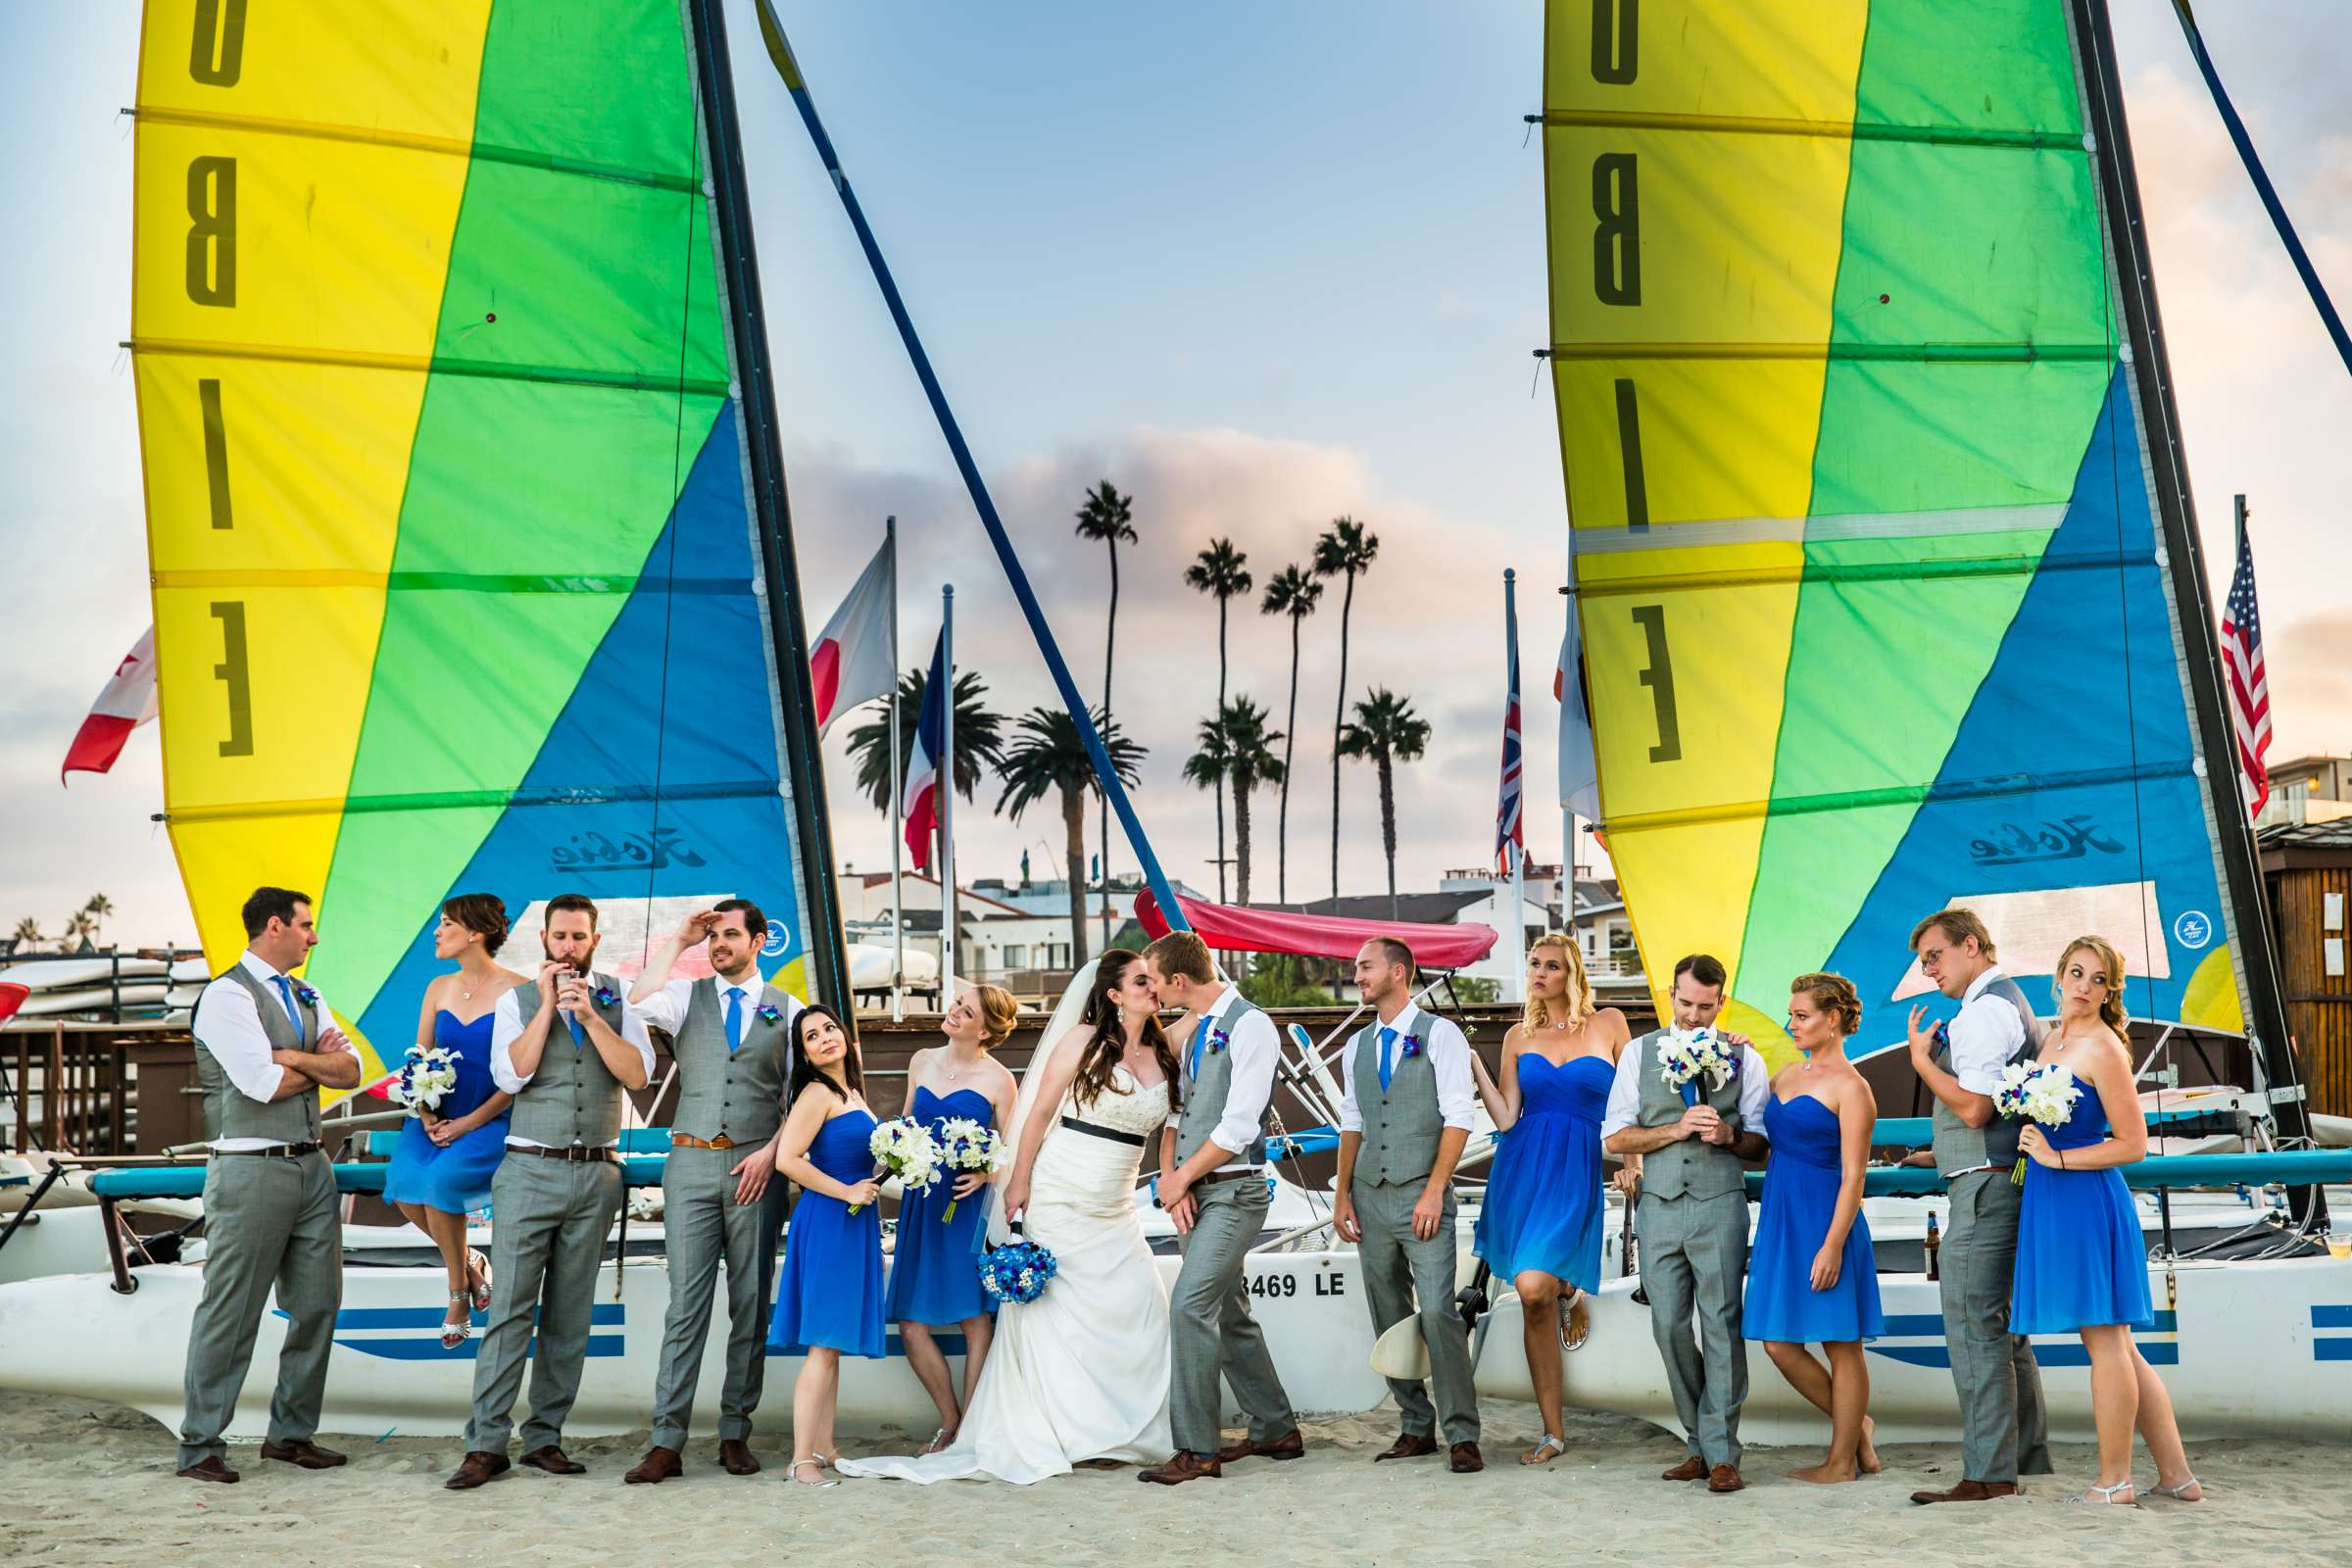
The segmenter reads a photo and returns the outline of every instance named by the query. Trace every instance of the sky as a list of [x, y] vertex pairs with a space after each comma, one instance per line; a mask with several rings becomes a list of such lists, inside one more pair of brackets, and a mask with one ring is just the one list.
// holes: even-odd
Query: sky
[[[1556, 432], [1529, 352], [1546, 341], [1541, 157], [1519, 117], [1540, 106], [1539, 4], [1213, 3], [1162, 8], [778, 2], [812, 90], [1069, 661], [1091, 694], [1101, 677], [1105, 564], [1070, 532], [1084, 491], [1105, 475], [1134, 497], [1140, 543], [1122, 558], [1116, 706], [1151, 754], [1136, 802], [1172, 875], [1213, 888], [1213, 808], [1179, 772], [1216, 690], [1216, 607], [1182, 584], [1183, 566], [1215, 535], [1246, 551], [1260, 587], [1341, 514], [1369, 523], [1383, 549], [1355, 596], [1348, 687], [1396, 689], [1434, 725], [1430, 758], [1398, 774], [1401, 888], [1489, 859], [1502, 682], [1501, 572], [1519, 570], [1537, 858], [1558, 858], [1548, 673], [1557, 645], [1566, 532]], [[144, 943], [193, 938], [165, 835], [156, 732], [136, 735], [113, 774], [58, 785], [57, 761], [98, 687], [148, 622], [136, 419], [127, 364], [130, 152], [138, 8], [128, 0], [11, 8], [0, 71], [0, 178], [17, 242], [1, 249], [0, 575], [13, 589], [0, 646], [0, 930], [30, 914], [49, 927], [95, 890], [114, 899], [119, 935]], [[2227, 565], [2231, 494], [2251, 495], [2279, 759], [2352, 748], [2352, 608], [2337, 506], [2352, 486], [2352, 389], [2238, 166], [2164, 0], [2112, 0], [2157, 275], [2208, 559]], [[904, 662], [926, 662], [942, 584], [956, 586], [958, 658], [1010, 712], [1054, 698], [847, 222], [783, 91], [759, 59], [747, 0], [731, 0], [748, 163], [808, 622], [825, 619], [896, 514], [902, 526]], [[2241, 0], [2201, 13], [2208, 41], [2325, 279], [2352, 308], [2352, 36], [2331, 0]], [[1293, 898], [1330, 893], [1330, 750], [1339, 634], [1336, 586], [1305, 629], [1290, 847]], [[1012, 823], [967, 808], [958, 819], [959, 871], [971, 876], [1058, 873], [1062, 833], [1050, 810]], [[1253, 608], [1234, 602], [1231, 687], [1283, 713], [1289, 628]], [[827, 748], [837, 858], [864, 869], [887, 864], [888, 825], [851, 791], [841, 724]], [[1341, 891], [1383, 887], [1374, 776], [1351, 763], [1344, 781]], [[1255, 894], [1273, 894], [1275, 796], [1258, 801]]]

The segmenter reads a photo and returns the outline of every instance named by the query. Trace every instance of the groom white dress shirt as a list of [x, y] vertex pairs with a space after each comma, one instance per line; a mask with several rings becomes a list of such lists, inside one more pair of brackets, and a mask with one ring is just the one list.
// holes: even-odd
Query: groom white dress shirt
[[[197, 1046], [209, 1052], [240, 1094], [266, 1103], [274, 1100], [287, 1069], [277, 1065], [251, 994], [226, 976], [209, 982], [190, 1017], [203, 1020]], [[278, 980], [287, 977], [289, 987], [301, 986], [247, 950], [238, 962], [260, 984], [265, 995], [279, 999]], [[353, 1049], [346, 1038], [342, 1037], [322, 997], [313, 1004], [318, 1021], [319, 1049]], [[219, 1152], [277, 1147], [278, 1140], [253, 1137], [230, 1137], [213, 1140], [207, 1147]]]
[[[520, 1014], [515, 989], [509, 989], [496, 1004], [490, 1058], [491, 1076], [496, 1087], [509, 1095], [518, 1095], [531, 1079], [516, 1073], [513, 1062], [512, 1049], [524, 1030], [527, 1021]], [[622, 1025], [618, 1033], [640, 1055], [648, 1084], [654, 1082], [655, 1056], [646, 1024], [636, 1007], [627, 1004], [625, 984], [608, 977], [622, 997]], [[552, 1050], [570, 1042], [565, 1014], [559, 1010], [550, 1024], [546, 1049]], [[506, 1143], [527, 1147], [548, 1147], [537, 1140], [508, 1134]], [[617, 1148], [617, 1139], [603, 1147]], [[584, 1044], [578, 1049], [594, 1049]]]
[[[709, 985], [723, 1021], [729, 992], [740, 985], [744, 992], [742, 1009], [746, 1030], [760, 1004], [767, 982], [755, 969], [747, 979], [734, 983], [714, 973], [706, 980], [672, 979], [647, 998], [631, 1005], [631, 1013], [645, 1024], [664, 1031], [674, 1038], [684, 1023], [695, 985]], [[784, 1025], [789, 1028], [805, 1004], [788, 993], [782, 1009]]]
[[[1468, 1133], [1475, 1128], [1475, 1096], [1467, 1038], [1453, 1021], [1409, 1004], [1390, 1024], [1381, 1025], [1376, 1018], [1371, 1028], [1392, 1028], [1398, 1052], [1403, 1041], [1418, 1034], [1428, 1054], [1434, 1077], [1442, 1125]], [[1343, 1054], [1343, 1098], [1339, 1125], [1341, 1132], [1362, 1132], [1363, 1124], [1357, 1095], [1355, 1034]], [[1397, 1058], [1392, 1058], [1392, 1073]]]
[[[1260, 1136], [1262, 1114], [1271, 1098], [1280, 1053], [1279, 1034], [1268, 1013], [1252, 1008], [1228, 1030], [1229, 1081], [1227, 1100], [1208, 1141], [1227, 1151], [1247, 1151]], [[1239, 991], [1228, 983], [1213, 1004], [1199, 1013], [1194, 1033], [1183, 1045], [1179, 1066], [1190, 1089], [1189, 1064], [1196, 1040], [1205, 1052], [1207, 1039], [1200, 1032], [1225, 1027], [1223, 1020], [1241, 999]], [[1239, 1156], [1216, 1168], [1220, 1171], [1246, 1172], [1262, 1169], [1261, 1163]], [[1176, 1128], [1181, 1116], [1171, 1113], [1166, 1126]]]

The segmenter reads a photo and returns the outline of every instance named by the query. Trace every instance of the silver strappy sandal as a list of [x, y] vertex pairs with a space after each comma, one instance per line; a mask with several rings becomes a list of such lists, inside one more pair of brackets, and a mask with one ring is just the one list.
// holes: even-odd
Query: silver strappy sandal
[[[2157, 1485], [2151, 1489], [2151, 1494], [2156, 1496], [2182, 1502], [2198, 1502], [2203, 1500], [2200, 1481], [2193, 1474], [2175, 1486]], [[2199, 1494], [2193, 1497], [2186, 1495], [2193, 1488]]]
[[[2138, 1507], [2133, 1482], [2128, 1480], [2111, 1486], [2092, 1485], [2085, 1492], [2066, 1496], [2065, 1501], [2071, 1504], [2085, 1504], [2094, 1502], [2105, 1505]], [[2119, 1502], [2116, 1496], [2117, 1493], [2132, 1493], [2135, 1494]]]
[[[813, 1489], [837, 1487], [841, 1484], [839, 1480], [824, 1478], [824, 1468], [819, 1459], [812, 1457], [795, 1459], [790, 1466], [789, 1478], [793, 1484]], [[820, 1479], [813, 1481], [802, 1481], [797, 1472], [804, 1467], [814, 1469]]]
[[1531, 1454], [1522, 1454], [1520, 1464], [1533, 1466], [1547, 1463], [1551, 1457], [1564, 1454], [1565, 1448], [1564, 1442], [1558, 1436], [1546, 1433]]
[[466, 1309], [466, 1315], [456, 1321], [445, 1319], [440, 1328], [440, 1346], [447, 1350], [453, 1350], [464, 1345], [472, 1336], [473, 1330], [470, 1318], [471, 1302], [469, 1293], [463, 1291], [448, 1292], [449, 1304]]

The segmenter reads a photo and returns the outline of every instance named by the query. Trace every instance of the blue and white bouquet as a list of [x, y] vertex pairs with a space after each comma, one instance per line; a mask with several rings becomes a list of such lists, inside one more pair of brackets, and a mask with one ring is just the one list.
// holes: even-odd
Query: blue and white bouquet
[[[902, 1116], [878, 1123], [869, 1138], [869, 1150], [880, 1170], [899, 1178], [905, 1190], [928, 1188], [938, 1177], [942, 1152], [929, 1127], [911, 1117]], [[854, 1215], [864, 1205], [853, 1202], [847, 1211]]]
[[457, 1058], [450, 1050], [420, 1044], [412, 1047], [388, 1087], [389, 1096], [406, 1106], [409, 1116], [420, 1118], [437, 1109], [447, 1094], [455, 1088], [458, 1080]]
[[[992, 1175], [1002, 1168], [1010, 1151], [999, 1133], [969, 1117], [943, 1118], [935, 1134], [942, 1170], [953, 1173], [976, 1172]], [[941, 1216], [942, 1223], [954, 1220], [958, 1200], [952, 1193]]]
[[1710, 1030], [1704, 1028], [1688, 1033], [1674, 1029], [1660, 1047], [1661, 1076], [1666, 1086], [1679, 1091], [1687, 1106], [1695, 1106], [1699, 1100], [1702, 1079], [1707, 1093], [1715, 1093], [1739, 1076], [1740, 1058]]
[[979, 1263], [979, 1282], [990, 1297], [998, 1301], [1025, 1304], [1037, 1300], [1058, 1269], [1053, 1251], [1032, 1242], [1017, 1241], [989, 1251]]
[[[2047, 1129], [2065, 1125], [2082, 1092], [2070, 1069], [2061, 1063], [2019, 1063], [2004, 1066], [1991, 1098], [1997, 1112], [2010, 1118], [2030, 1120]], [[2021, 1154], [2012, 1171], [2012, 1182], [2022, 1186], [2030, 1156]]]

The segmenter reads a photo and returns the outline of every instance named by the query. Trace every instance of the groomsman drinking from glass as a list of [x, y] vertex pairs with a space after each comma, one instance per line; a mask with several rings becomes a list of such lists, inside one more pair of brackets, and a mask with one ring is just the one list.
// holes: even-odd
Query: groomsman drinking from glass
[[[762, 1198], [775, 1169], [775, 1145], [791, 1064], [790, 1026], [801, 1003], [761, 979], [757, 964], [769, 928], [760, 907], [746, 900], [732, 898], [688, 917], [639, 977], [630, 1000], [641, 1021], [671, 1034], [679, 1087], [662, 1185], [670, 1295], [655, 1395], [651, 1448], [623, 1481], [652, 1484], [679, 1475], [722, 1258], [727, 1279], [729, 1328], [718, 1432], [720, 1464], [730, 1475], [751, 1475], [762, 1468], [749, 1450], [752, 1417], [761, 1397], [773, 1249], [760, 1252]], [[683, 952], [706, 941], [713, 975], [704, 981], [668, 978]]]
[[588, 1346], [593, 1300], [605, 1244], [624, 1195], [617, 1149], [624, 1090], [644, 1087], [651, 1075], [654, 1054], [645, 1025], [627, 1006], [619, 980], [591, 968], [598, 936], [596, 905], [583, 896], [568, 893], [548, 902], [542, 940], [546, 958], [536, 979], [508, 992], [497, 1004], [492, 1042], [492, 1076], [499, 1089], [514, 1097], [505, 1157], [493, 1179], [493, 1300], [476, 1366], [465, 1459], [444, 1485], [453, 1490], [471, 1490], [511, 1468], [506, 1449], [526, 1352], [533, 1358], [529, 1414], [522, 1427], [522, 1463], [559, 1476], [584, 1472], [560, 1446], [564, 1421], [575, 1399]]

